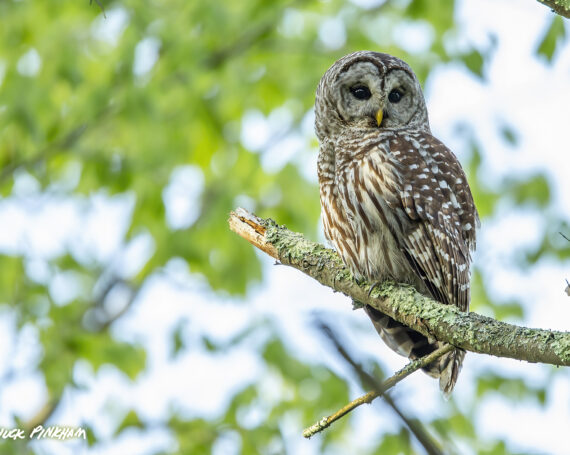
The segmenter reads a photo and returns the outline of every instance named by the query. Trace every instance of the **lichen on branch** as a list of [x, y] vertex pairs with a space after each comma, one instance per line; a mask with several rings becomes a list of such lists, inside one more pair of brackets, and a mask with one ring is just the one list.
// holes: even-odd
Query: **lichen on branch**
[[563, 332], [523, 327], [502, 322], [471, 312], [465, 313], [452, 306], [445, 305], [424, 296], [408, 285], [386, 282], [374, 287], [371, 283], [358, 283], [334, 251], [307, 239], [301, 234], [293, 232], [269, 219], [262, 219], [238, 207], [229, 217], [230, 228], [255, 246], [286, 265], [292, 266], [310, 276], [322, 284], [342, 293], [363, 304], [369, 305], [400, 322], [427, 336], [473, 352], [528, 361], [564, 366], [570, 366], [570, 332]]
[[548, 7], [554, 12], [559, 15], [570, 19], [570, 0], [538, 0], [539, 2]]

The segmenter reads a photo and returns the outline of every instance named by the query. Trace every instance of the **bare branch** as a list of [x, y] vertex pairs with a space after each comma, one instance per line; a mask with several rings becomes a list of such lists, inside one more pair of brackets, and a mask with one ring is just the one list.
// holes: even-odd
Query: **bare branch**
[[[303, 437], [309, 438], [328, 427], [333, 423], [343, 417], [350, 412], [363, 404], [369, 404], [380, 396], [385, 396], [386, 391], [393, 387], [412, 373], [423, 367], [453, 349], [452, 345], [447, 345], [433, 352], [428, 356], [411, 362], [392, 376], [371, 391], [355, 399], [330, 416], [323, 418], [303, 431]], [[370, 383], [370, 376], [366, 382]]]
[[352, 401], [335, 413], [322, 419], [303, 431], [303, 436], [308, 438], [325, 429], [333, 423], [364, 403], [370, 403], [377, 397], [382, 396], [384, 400], [395, 412], [414, 435], [429, 455], [439, 455], [443, 452], [421, 423], [407, 417], [386, 392], [410, 374], [427, 365], [446, 353], [454, 349], [452, 345], [447, 345], [431, 353], [423, 358], [412, 362], [382, 383], [368, 373], [356, 362], [331, 329], [325, 324], [321, 322], [319, 326], [333, 344], [339, 353], [354, 369], [365, 386], [370, 387], [372, 391]]
[[343, 293], [357, 301], [371, 306], [398, 321], [429, 337], [452, 344], [468, 351], [528, 361], [564, 366], [570, 366], [570, 333], [540, 329], [533, 329], [505, 323], [471, 312], [465, 313], [452, 306], [444, 305], [420, 294], [410, 286], [386, 282], [378, 286], [368, 295], [372, 286], [368, 283], [357, 283], [335, 252], [305, 238], [300, 234], [292, 232], [270, 220], [263, 220], [240, 208], [230, 214], [230, 228], [235, 232], [282, 263], [297, 268], [326, 286]]

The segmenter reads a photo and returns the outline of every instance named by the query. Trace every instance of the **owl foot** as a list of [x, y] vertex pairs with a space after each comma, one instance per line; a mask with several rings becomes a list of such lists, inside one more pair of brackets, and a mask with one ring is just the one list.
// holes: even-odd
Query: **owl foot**
[[370, 297], [373, 290], [381, 284], [381, 282], [377, 282], [373, 283], [368, 292], [368, 297]]

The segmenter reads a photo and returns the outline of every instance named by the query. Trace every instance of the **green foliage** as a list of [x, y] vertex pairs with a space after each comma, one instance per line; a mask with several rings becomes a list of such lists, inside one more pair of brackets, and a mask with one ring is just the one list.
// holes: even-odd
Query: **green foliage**
[[550, 23], [544, 34], [542, 39], [536, 50], [537, 55], [543, 56], [548, 61], [552, 61], [558, 45], [565, 39], [566, 35], [564, 20], [561, 16], [553, 15]]
[[477, 396], [482, 397], [488, 394], [498, 393], [503, 397], [507, 398], [514, 403], [519, 403], [523, 400], [528, 399], [535, 399], [539, 404], [544, 405], [546, 398], [546, 391], [544, 387], [539, 387], [529, 384], [524, 379], [518, 378], [512, 378], [506, 379], [491, 372], [487, 372], [487, 374], [483, 375], [478, 382], [477, 387]]
[[413, 453], [410, 441], [410, 434], [406, 429], [402, 428], [400, 432], [396, 434], [388, 434], [384, 437], [382, 442], [378, 449], [380, 454], [381, 453], [413, 454]]
[[175, 453], [188, 454], [195, 453], [199, 454], [203, 453], [205, 454], [211, 452], [212, 445], [215, 441], [220, 431], [209, 421], [200, 418], [189, 420], [174, 415], [168, 422], [168, 427], [177, 434], [178, 447]]
[[550, 186], [547, 180], [546, 176], [539, 174], [523, 180], [512, 181], [506, 182], [506, 192], [512, 195], [514, 202], [518, 205], [529, 204], [533, 204], [543, 208], [548, 205], [550, 201]]
[[483, 279], [480, 271], [476, 269], [473, 274], [472, 279], [472, 292], [470, 309], [476, 312], [480, 312], [502, 321], [518, 321], [522, 320], [524, 315], [523, 308], [520, 303], [515, 301], [505, 302], [492, 301], [483, 283]]
[[44, 347], [44, 355], [40, 366], [45, 375], [47, 386], [56, 396], [60, 394], [71, 379], [73, 366], [78, 359], [87, 360], [95, 370], [105, 364], [120, 365], [121, 371], [133, 380], [145, 368], [145, 351], [141, 348], [128, 343], [124, 343], [113, 340], [108, 332], [99, 333], [76, 329], [81, 326], [81, 320], [85, 311], [84, 306], [80, 301], [64, 306], [51, 306], [50, 319], [54, 322], [46, 326], [41, 332], [41, 340]]
[[484, 59], [481, 53], [476, 50], [472, 50], [462, 56], [462, 60], [470, 71], [481, 78], [483, 77], [483, 71]]
[[[137, 341], [118, 339], [111, 330], [122, 313], [108, 311], [112, 293], [127, 286], [131, 295], [123, 305], [127, 314], [136, 304], [137, 295], [175, 258], [182, 260], [210, 291], [247, 302], [248, 291], [263, 278], [260, 262], [251, 246], [228, 230], [226, 219], [238, 202], [248, 203], [256, 213], [316, 238], [320, 203], [314, 177], [308, 178], [307, 167], [316, 152], [314, 138], [307, 135], [302, 122], [313, 105], [315, 89], [321, 75], [339, 56], [360, 49], [378, 49], [408, 60], [423, 83], [438, 62], [460, 62], [482, 79], [489, 52], [470, 46], [451, 52], [443, 42], [459, 34], [454, 0], [387, 1], [366, 9], [345, 1], [228, 1], [182, 0], [141, 2], [133, 0], [102, 1], [105, 17], [97, 5], [84, 1], [33, 2], [8, 0], [0, 4], [0, 195], [27, 208], [27, 199], [17, 192], [23, 175], [36, 183], [40, 206], [61, 200], [72, 201], [87, 213], [95, 196], [132, 198], [132, 209], [125, 214], [125, 232], [111, 258], [97, 252], [85, 253], [84, 238], [67, 239], [60, 252], [42, 254], [24, 241], [0, 255], [0, 301], [3, 315], [9, 315], [19, 336], [30, 330], [39, 338], [40, 351], [27, 367], [43, 377], [48, 407], [79, 387], [74, 376], [79, 361], [87, 363], [95, 376], [106, 364], [133, 383], [148, 371], [147, 352]], [[251, 342], [264, 376], [237, 389], [219, 415], [207, 417], [181, 412], [175, 406], [168, 415], [149, 421], [130, 408], [112, 430], [114, 437], [159, 426], [168, 430], [176, 444], [171, 453], [207, 454], [226, 437], [237, 441], [242, 454], [286, 453], [289, 442], [282, 422], [293, 422], [299, 429], [336, 410], [351, 399], [346, 381], [323, 364], [297, 358], [269, 321], [255, 321], [238, 334], [223, 342], [197, 328], [195, 339], [186, 330], [189, 318], [172, 329], [169, 354], [174, 362], [193, 350], [215, 356]], [[546, 209], [552, 202], [550, 183], [545, 175], [508, 179], [499, 187], [489, 185], [479, 174], [482, 160], [481, 146], [472, 134], [464, 138], [472, 153], [465, 165], [482, 219], [494, 215], [499, 200]], [[178, 228], [170, 225], [164, 196], [175, 169], [190, 165], [204, 179], [191, 203], [198, 217]], [[424, 422], [447, 440], [458, 438], [488, 454], [508, 453], [505, 443], [494, 441], [479, 444], [471, 419], [454, 408], [443, 418]], [[544, 403], [544, 389], [491, 376], [481, 380], [476, 391], [483, 397], [495, 386], [512, 400], [533, 397]], [[523, 318], [519, 302], [496, 303], [486, 292], [481, 273], [474, 274], [473, 309], [485, 308], [500, 318]], [[558, 259], [570, 258], [570, 243], [560, 243], [555, 230], [570, 233], [563, 220], [550, 226], [537, 250], [525, 252], [526, 262], [535, 262], [546, 253]], [[388, 435], [379, 430], [378, 443], [369, 452], [387, 454], [414, 453], [414, 438], [402, 427]], [[319, 451], [341, 453], [352, 431], [350, 416], [335, 424], [333, 429], [310, 441]], [[117, 266], [131, 242], [143, 233], [152, 239], [153, 249], [131, 275]], [[271, 125], [267, 144], [250, 148], [241, 135], [245, 115], [255, 112]], [[432, 34], [421, 53], [401, 48], [394, 31], [401, 25], [422, 25]], [[564, 23], [555, 16], [536, 51], [551, 61], [565, 34]], [[292, 136], [302, 139], [302, 149], [277, 166], [272, 158], [288, 151], [284, 145], [276, 151], [266, 146]], [[58, 301], [52, 286], [58, 274], [68, 274], [78, 291], [69, 301]], [[319, 34], [322, 24], [332, 19], [341, 20], [347, 39], [333, 45]], [[0, 442], [0, 454], [45, 453], [40, 446]], [[501, 136], [514, 147], [519, 143], [515, 127], [503, 126]], [[263, 380], [277, 383], [278, 396], [268, 400]], [[89, 429], [89, 445], [102, 450], [98, 435]], [[31, 272], [35, 260], [46, 270], [39, 278]], [[287, 114], [275, 125], [270, 122], [277, 109]], [[374, 364], [369, 369], [381, 377], [382, 367]], [[157, 311], [169, 311], [162, 302], [156, 302]], [[146, 50], [146, 61], [136, 57]], [[258, 411], [260, 419], [249, 418]]]
[[501, 135], [505, 141], [509, 144], [514, 147], [518, 145], [519, 139], [518, 134], [510, 125], [506, 124], [505, 124], [501, 127], [500, 131]]
[[140, 419], [136, 412], [132, 411], [129, 411], [119, 426], [117, 427], [116, 432], [118, 435], [122, 431], [128, 428], [135, 428], [144, 429], [145, 427], [144, 423]]
[[567, 260], [570, 256], [570, 243], [562, 234], [566, 235], [566, 237], [570, 237], [570, 227], [566, 221], [554, 218], [548, 225], [545, 233], [540, 244], [535, 247], [524, 252], [524, 260], [525, 264], [534, 264], [540, 259], [546, 257], [550, 257], [556, 260]]
[[[496, 204], [499, 199], [500, 194], [497, 190], [490, 188], [479, 178], [475, 178], [469, 180], [475, 203], [481, 220], [492, 215]], [[469, 177], [477, 174], [481, 166], [482, 158], [479, 144], [471, 137], [468, 138], [471, 151], [471, 156], [468, 162], [464, 163], [464, 167]]]

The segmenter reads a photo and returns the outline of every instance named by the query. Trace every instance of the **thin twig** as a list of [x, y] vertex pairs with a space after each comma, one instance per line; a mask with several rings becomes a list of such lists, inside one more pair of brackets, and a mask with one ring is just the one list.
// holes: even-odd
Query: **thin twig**
[[[303, 437], [308, 438], [325, 429], [333, 423], [364, 403], [368, 404], [394, 386], [412, 373], [426, 366], [438, 358], [454, 349], [453, 345], [446, 345], [438, 349], [426, 356], [408, 363], [407, 365], [385, 381], [380, 384], [371, 376], [363, 370], [361, 366], [355, 363], [352, 359], [346, 352], [343, 347], [337, 344], [337, 340], [333, 340], [339, 352], [345, 359], [359, 374], [363, 382], [374, 389], [364, 395], [355, 399], [333, 414], [320, 420], [303, 431]], [[325, 330], [331, 331], [327, 326]]]
[[[570, 284], [567, 278], [566, 281], [565, 279], [567, 285], [564, 291], [569, 297], [570, 295]], [[570, 237], [569, 239], [566, 235], [561, 232], [558, 233], [565, 239], [570, 242]]]
[[374, 390], [354, 400], [332, 415], [322, 419], [304, 431], [302, 435], [308, 438], [328, 427], [334, 422], [364, 403], [371, 403], [376, 397], [381, 396], [400, 418], [424, 448], [429, 455], [443, 455], [438, 444], [426, 430], [420, 422], [409, 418], [401, 411], [386, 391], [417, 369], [428, 364], [455, 347], [449, 345], [445, 346], [425, 357], [410, 363], [381, 385], [376, 378], [365, 372], [361, 365], [354, 361], [352, 357], [329, 326], [318, 320], [317, 325], [334, 345], [339, 354], [351, 365], [358, 374], [361, 382]]

